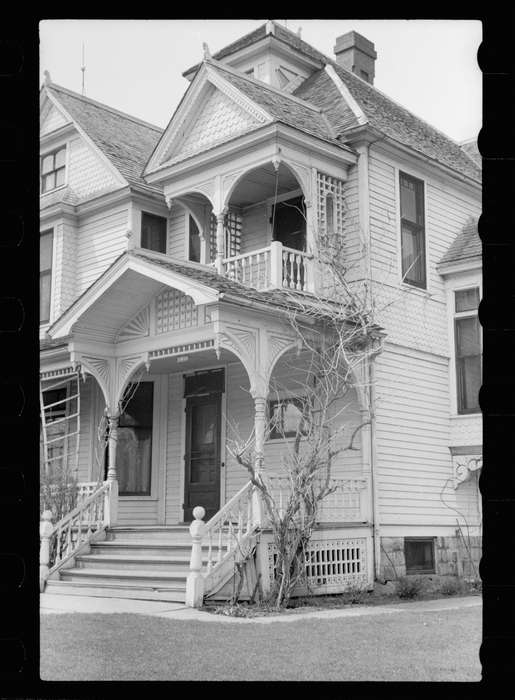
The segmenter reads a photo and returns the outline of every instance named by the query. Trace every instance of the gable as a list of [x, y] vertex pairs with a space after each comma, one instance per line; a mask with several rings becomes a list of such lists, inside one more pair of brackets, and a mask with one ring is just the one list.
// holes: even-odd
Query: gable
[[120, 181], [95, 150], [84, 138], [78, 134], [68, 142], [69, 153], [68, 160], [69, 165], [68, 180], [69, 187], [79, 200], [89, 197], [97, 193], [111, 191], [120, 187]]
[[41, 136], [45, 135], [56, 130], [65, 125], [71, 122], [52, 104], [45, 112], [43, 115], [40, 126], [40, 132]]
[[196, 115], [189, 128], [184, 127], [185, 137], [179, 145], [173, 159], [187, 156], [194, 153], [202, 151], [216, 144], [221, 143], [251, 130], [261, 124], [254, 117], [214, 86], [209, 86], [206, 94], [196, 109]]

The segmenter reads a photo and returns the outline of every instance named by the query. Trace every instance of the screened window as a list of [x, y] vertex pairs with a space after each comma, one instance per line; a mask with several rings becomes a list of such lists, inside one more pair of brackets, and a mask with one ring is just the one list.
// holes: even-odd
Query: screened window
[[457, 409], [459, 414], [479, 412], [479, 391], [481, 384], [481, 342], [480, 327], [477, 312], [479, 301], [479, 287], [455, 291], [455, 318], [454, 322], [455, 330], [456, 371], [457, 383]]
[[200, 232], [198, 227], [195, 221], [191, 215], [189, 217], [189, 261], [200, 262], [201, 254], [201, 243]]
[[142, 212], [141, 227], [141, 247], [161, 253], [166, 253], [166, 238], [167, 220], [166, 218]]
[[53, 230], [49, 230], [41, 233], [40, 238], [40, 323], [44, 323], [50, 321], [51, 292], [52, 272]]
[[401, 232], [402, 277], [404, 282], [422, 288], [426, 288], [425, 236], [424, 205], [424, 185], [422, 181], [400, 172], [400, 198]]
[[405, 538], [404, 545], [406, 568], [406, 574], [416, 574], [435, 573], [434, 550], [434, 538]]
[[66, 146], [41, 157], [41, 193], [45, 193], [65, 184], [66, 154]]
[[270, 439], [277, 439], [295, 437], [299, 431], [302, 434], [307, 434], [307, 420], [303, 408], [303, 404], [301, 400], [297, 398], [290, 398], [285, 399], [269, 401], [269, 435]]

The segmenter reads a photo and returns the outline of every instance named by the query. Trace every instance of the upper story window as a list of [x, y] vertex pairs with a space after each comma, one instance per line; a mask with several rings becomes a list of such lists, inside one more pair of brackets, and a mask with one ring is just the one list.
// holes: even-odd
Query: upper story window
[[40, 238], [40, 323], [44, 323], [50, 321], [51, 294], [52, 278], [52, 262], [53, 240], [53, 230], [51, 229], [41, 233]]
[[166, 253], [167, 231], [167, 219], [163, 217], [150, 214], [146, 212], [142, 212], [141, 223], [141, 247], [161, 253]]
[[41, 194], [45, 193], [55, 189], [65, 184], [66, 158], [66, 145], [50, 153], [46, 154], [41, 157]]
[[250, 77], [254, 77], [254, 67], [253, 67], [243, 72]]
[[307, 434], [308, 428], [302, 400], [298, 398], [286, 398], [288, 399], [273, 400], [268, 402], [269, 427], [269, 435], [270, 439], [278, 439], [294, 437], [299, 433], [303, 435]]
[[459, 414], [480, 412], [479, 401], [479, 391], [481, 384], [481, 341], [480, 326], [477, 313], [479, 302], [479, 287], [473, 287], [468, 289], [458, 290], [454, 292], [455, 308], [454, 328], [455, 333], [456, 375], [457, 383], [457, 410]]
[[425, 289], [426, 285], [425, 233], [424, 202], [424, 182], [401, 172], [400, 177], [400, 203], [401, 237], [402, 275], [403, 282]]
[[189, 248], [188, 259], [191, 261], [200, 263], [201, 259], [201, 241], [200, 232], [198, 227], [193, 217], [189, 214]]

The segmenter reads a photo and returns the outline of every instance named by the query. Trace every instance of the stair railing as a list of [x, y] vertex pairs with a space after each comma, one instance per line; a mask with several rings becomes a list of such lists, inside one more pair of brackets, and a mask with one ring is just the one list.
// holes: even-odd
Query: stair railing
[[[186, 605], [193, 607], [200, 607], [205, 595], [220, 587], [231, 575], [234, 569], [234, 562], [244, 560], [253, 548], [253, 535], [258, 526], [253, 517], [253, 495], [254, 487], [250, 481], [225, 504], [206, 524], [202, 521], [206, 511], [201, 507], [196, 507], [193, 511], [194, 520], [190, 526], [190, 533], [192, 537], [192, 550], [190, 562], [190, 573], [187, 580], [186, 593]], [[202, 544], [207, 545], [206, 558], [202, 558]]]
[[112, 522], [115, 511], [118, 494], [117, 481], [106, 481], [54, 526], [51, 522], [52, 514], [49, 510], [43, 512], [40, 527], [40, 590], [44, 591], [46, 580], [69, 562], [96, 537], [102, 533]]

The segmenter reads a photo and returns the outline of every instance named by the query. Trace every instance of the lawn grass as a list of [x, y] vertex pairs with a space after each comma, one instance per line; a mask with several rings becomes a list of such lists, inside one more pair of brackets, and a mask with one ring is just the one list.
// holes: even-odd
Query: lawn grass
[[278, 623], [173, 620], [134, 614], [48, 614], [41, 617], [41, 679], [46, 680], [233, 680], [374, 681], [480, 681], [479, 647], [481, 640], [481, 611], [479, 607], [430, 612], [404, 612], [363, 617], [301, 620]]

